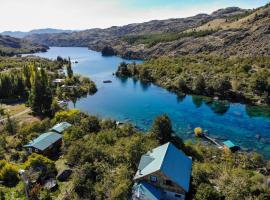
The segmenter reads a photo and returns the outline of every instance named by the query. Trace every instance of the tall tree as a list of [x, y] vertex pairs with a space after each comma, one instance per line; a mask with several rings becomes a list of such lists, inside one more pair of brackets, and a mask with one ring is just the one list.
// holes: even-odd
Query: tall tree
[[68, 78], [72, 78], [73, 76], [73, 72], [71, 64], [71, 61], [69, 57], [68, 60], [68, 65], [67, 63], [66, 67]]
[[171, 121], [169, 117], [165, 114], [160, 116], [159, 116], [154, 120], [151, 131], [155, 134], [156, 138], [158, 139], [161, 144], [167, 143], [167, 142], [171, 141], [172, 137], [172, 133], [173, 133]]

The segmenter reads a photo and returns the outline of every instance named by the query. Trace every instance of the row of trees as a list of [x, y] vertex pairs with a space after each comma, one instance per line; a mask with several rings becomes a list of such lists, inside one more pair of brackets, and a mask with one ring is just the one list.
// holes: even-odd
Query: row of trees
[[12, 70], [8, 72], [4, 73], [0, 73], [0, 92], [1, 90], [0, 97], [2, 99], [28, 99], [29, 105], [35, 113], [40, 115], [45, 114], [45, 115], [49, 114], [53, 98], [53, 92], [50, 78], [44, 68], [38, 68], [33, 65], [28, 65], [30, 66], [25, 66], [21, 69], [17, 70]]

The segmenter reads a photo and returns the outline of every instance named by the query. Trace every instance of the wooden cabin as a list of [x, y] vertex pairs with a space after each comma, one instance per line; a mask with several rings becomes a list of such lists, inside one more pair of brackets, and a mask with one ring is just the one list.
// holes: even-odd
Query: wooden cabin
[[51, 156], [58, 153], [60, 147], [62, 143], [62, 135], [58, 133], [52, 132], [48, 132], [42, 134], [38, 137], [32, 141], [31, 141], [26, 145], [22, 146], [25, 148], [26, 148], [29, 153], [33, 153], [33, 152], [47, 156]]
[[169, 199], [176, 200], [181, 200], [185, 199], [185, 194], [189, 191], [189, 187], [191, 174], [192, 162], [191, 158], [187, 157], [183, 152], [178, 149], [171, 143], [167, 143], [154, 149], [141, 157], [137, 172], [134, 178], [135, 182], [136, 182], [133, 188], [133, 194], [132, 199], [137, 200]]

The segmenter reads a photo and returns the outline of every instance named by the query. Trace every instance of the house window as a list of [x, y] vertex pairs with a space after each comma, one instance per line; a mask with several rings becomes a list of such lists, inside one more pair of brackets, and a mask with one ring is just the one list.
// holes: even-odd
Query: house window
[[169, 186], [172, 186], [173, 184], [171, 180], [165, 180], [165, 184]]
[[157, 177], [155, 176], [150, 176], [150, 181], [154, 183], [157, 182]]
[[176, 199], [177, 198], [181, 198], [182, 196], [179, 194], [175, 194]]
[[36, 150], [34, 151], [38, 153], [38, 149], [34, 149]]

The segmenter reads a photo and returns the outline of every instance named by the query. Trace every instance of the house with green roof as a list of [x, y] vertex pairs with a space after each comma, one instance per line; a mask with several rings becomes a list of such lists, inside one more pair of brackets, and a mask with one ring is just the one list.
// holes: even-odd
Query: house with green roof
[[67, 129], [72, 126], [70, 123], [66, 122], [63, 122], [59, 123], [54, 126], [49, 130], [52, 131], [62, 134], [60, 133], [62, 133]]
[[23, 147], [27, 149], [29, 153], [33, 153], [33, 152], [49, 156], [55, 153], [57, 153], [62, 143], [62, 135], [58, 133], [52, 132], [47, 132], [40, 135], [40, 136], [35, 139], [31, 141], [27, 144], [23, 146]]
[[138, 169], [134, 178], [135, 182], [136, 182], [133, 187], [133, 192], [132, 199], [136, 200], [173, 199], [177, 200], [181, 200], [185, 199], [185, 195], [189, 190], [190, 179], [191, 175], [192, 163], [192, 159], [184, 154], [183, 152], [178, 149], [171, 143], [167, 143], [150, 151], [142, 156], [139, 164]]

